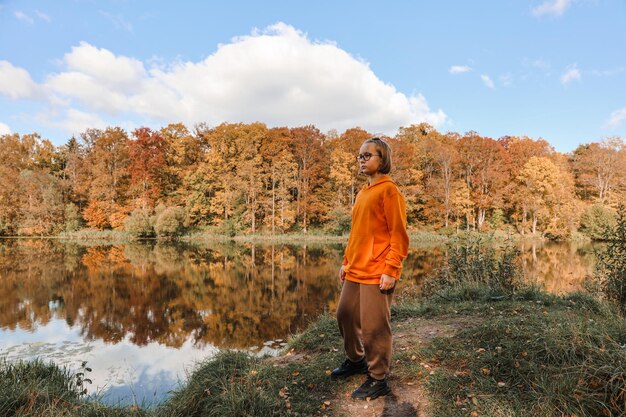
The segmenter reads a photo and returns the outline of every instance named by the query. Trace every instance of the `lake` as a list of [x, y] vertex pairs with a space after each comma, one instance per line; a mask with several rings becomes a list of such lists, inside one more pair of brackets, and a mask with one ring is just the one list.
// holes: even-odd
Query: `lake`
[[[340, 289], [337, 278], [344, 248], [343, 244], [243, 244], [212, 242], [167, 244], [154, 242], [113, 245], [97, 245], [46, 239], [0, 239], [0, 355], [10, 361], [39, 358], [77, 370], [84, 360], [92, 370], [87, 376], [94, 382], [86, 388], [106, 403], [155, 405], [181, 384], [196, 362], [227, 348], [243, 350], [259, 355], [277, 354], [291, 334], [298, 332], [321, 313], [335, 311]], [[553, 293], [565, 293], [581, 289], [585, 276], [592, 273], [594, 264], [593, 246], [587, 243], [523, 243], [519, 244], [526, 279]], [[419, 245], [412, 243], [398, 290], [399, 295], [417, 293], [422, 282], [441, 264], [445, 251], [443, 245]]]

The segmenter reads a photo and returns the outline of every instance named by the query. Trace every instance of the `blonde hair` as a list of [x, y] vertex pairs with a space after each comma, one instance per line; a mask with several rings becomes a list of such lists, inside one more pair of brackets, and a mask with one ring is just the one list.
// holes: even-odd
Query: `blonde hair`
[[366, 140], [363, 144], [371, 143], [375, 145], [376, 149], [380, 152], [381, 164], [379, 172], [383, 174], [389, 174], [392, 168], [392, 151], [390, 146], [388, 143], [377, 137], [373, 137]]

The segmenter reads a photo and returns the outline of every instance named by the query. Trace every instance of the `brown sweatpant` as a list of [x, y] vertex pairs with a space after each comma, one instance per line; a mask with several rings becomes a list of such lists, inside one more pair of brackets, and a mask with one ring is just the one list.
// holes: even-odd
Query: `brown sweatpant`
[[392, 343], [390, 317], [390, 310], [393, 294], [383, 294], [377, 284], [361, 284], [345, 280], [343, 286], [337, 311], [337, 319], [340, 331], [344, 341], [344, 346], [347, 356], [351, 361], [356, 362], [365, 357], [368, 363], [369, 375], [376, 379], [384, 379], [388, 374], [392, 351]]

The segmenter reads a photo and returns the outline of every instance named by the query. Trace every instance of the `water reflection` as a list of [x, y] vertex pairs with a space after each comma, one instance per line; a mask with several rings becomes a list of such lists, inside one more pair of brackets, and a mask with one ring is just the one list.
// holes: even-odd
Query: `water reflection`
[[130, 342], [140, 346], [154, 341], [172, 347], [180, 347], [190, 336], [196, 346], [210, 344], [222, 347], [245, 348], [294, 332], [306, 323], [306, 317], [317, 315], [321, 307], [333, 308], [338, 288], [335, 279], [341, 247], [257, 247], [249, 245], [212, 245], [208, 246], [160, 245], [81, 246], [48, 241], [19, 241], [7, 242], [0, 248], [0, 293], [5, 294], [0, 301], [0, 324], [3, 328], [31, 330], [55, 317], [63, 318], [69, 326], [79, 326], [84, 339], [116, 343], [130, 335]]
[[[185, 376], [184, 369], [198, 359], [212, 355], [219, 348], [249, 349], [259, 353], [273, 352], [271, 341], [285, 338], [305, 326], [322, 311], [335, 311], [339, 291], [337, 276], [343, 250], [343, 245], [244, 245], [231, 243], [92, 245], [45, 240], [0, 240], [0, 349], [10, 359], [41, 357], [74, 366], [87, 359], [94, 370], [95, 391], [108, 395], [109, 401], [117, 402], [120, 395], [124, 402], [159, 400]], [[580, 289], [584, 277], [594, 268], [591, 245], [521, 243], [522, 263], [527, 279], [550, 291], [559, 293]], [[443, 246], [421, 247], [410, 248], [398, 294], [417, 293], [423, 281], [443, 261], [445, 250]]]
[[592, 275], [595, 263], [594, 249], [598, 249], [602, 244], [598, 243], [594, 244], [583, 242], [557, 243], [553, 242], [521, 242], [519, 246], [522, 254], [521, 259], [525, 280], [538, 286], [551, 293], [560, 294], [583, 290], [586, 277]]

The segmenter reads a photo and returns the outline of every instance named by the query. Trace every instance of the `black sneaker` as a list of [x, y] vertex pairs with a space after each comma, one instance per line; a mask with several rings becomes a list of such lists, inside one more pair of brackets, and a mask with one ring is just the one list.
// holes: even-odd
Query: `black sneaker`
[[386, 395], [390, 393], [391, 389], [387, 383], [386, 379], [381, 380], [377, 380], [369, 376], [368, 376], [366, 381], [358, 388], [352, 393], [352, 398], [360, 400], [364, 400], [368, 398], [372, 400], [377, 398], [377, 397]]
[[366, 359], [362, 358], [359, 362], [353, 362], [347, 359], [342, 363], [340, 367], [334, 369], [331, 373], [331, 378], [345, 378], [357, 374], [363, 374], [367, 373], [368, 369], [368, 365]]

